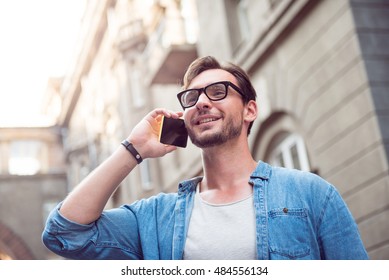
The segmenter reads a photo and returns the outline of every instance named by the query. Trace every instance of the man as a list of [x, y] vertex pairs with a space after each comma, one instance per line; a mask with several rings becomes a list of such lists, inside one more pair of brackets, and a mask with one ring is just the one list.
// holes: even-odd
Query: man
[[[149, 113], [132, 131], [123, 145], [76, 187], [62, 203], [52, 211], [43, 234], [43, 240], [47, 247], [61, 256], [74, 259], [368, 259], [367, 255], [359, 235], [357, 227], [346, 205], [334, 187], [319, 177], [310, 173], [273, 167], [261, 161], [257, 163], [251, 155], [248, 144], [248, 134], [258, 112], [255, 91], [246, 73], [236, 65], [229, 64], [223, 66], [211, 56], [196, 59], [189, 67], [183, 81], [183, 91], [177, 96], [185, 112], [174, 112], [164, 109], [157, 109]], [[174, 151], [176, 147], [158, 143], [158, 133], [162, 116], [178, 119], [183, 116], [191, 141], [201, 149], [204, 176], [181, 182], [176, 193], [162, 194], [111, 210], [103, 211], [104, 206], [119, 184], [143, 158], [157, 158]]]

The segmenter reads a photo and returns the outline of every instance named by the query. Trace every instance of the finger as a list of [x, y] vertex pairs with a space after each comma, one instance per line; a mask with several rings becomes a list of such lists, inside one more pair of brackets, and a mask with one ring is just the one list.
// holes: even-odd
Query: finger
[[173, 113], [174, 114], [175, 114], [174, 112], [163, 108], [158, 108], [150, 112], [151, 117], [155, 118], [160, 115], [162, 115], [166, 117], [171, 117]]
[[163, 108], [157, 108], [150, 112], [150, 115], [154, 118], [155, 118], [160, 115], [162, 115], [169, 118], [179, 118], [183, 116], [183, 112], [181, 111], [177, 111], [177, 112]]
[[176, 146], [170, 145], [165, 145], [165, 149], [166, 153], [169, 153], [174, 151], [178, 148]]
[[171, 115], [173, 116], [173, 115], [178, 118], [179, 118], [183, 116], [183, 112], [175, 112]]

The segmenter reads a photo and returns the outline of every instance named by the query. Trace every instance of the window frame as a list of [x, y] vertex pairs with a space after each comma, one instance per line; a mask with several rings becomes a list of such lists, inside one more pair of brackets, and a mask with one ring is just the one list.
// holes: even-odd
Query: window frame
[[[310, 166], [306, 147], [305, 142], [301, 136], [295, 133], [290, 133], [280, 141], [276, 147], [271, 151], [269, 158], [270, 163], [276, 166], [282, 166], [287, 168], [298, 169], [304, 171], [309, 171], [311, 170]], [[299, 166], [295, 166], [293, 159], [292, 152], [292, 147], [296, 147], [297, 154], [297, 158], [299, 162]], [[281, 161], [279, 157], [283, 160]]]

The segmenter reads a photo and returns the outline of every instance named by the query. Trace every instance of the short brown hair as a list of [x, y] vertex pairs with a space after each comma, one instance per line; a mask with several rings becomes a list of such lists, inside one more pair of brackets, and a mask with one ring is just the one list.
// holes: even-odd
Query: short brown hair
[[[247, 73], [240, 67], [234, 64], [230, 63], [222, 64], [213, 57], [211, 56], [204, 56], [206, 57], [201, 57], [193, 61], [189, 66], [184, 76], [182, 81], [182, 85], [183, 89], [187, 89], [194, 78], [204, 71], [214, 69], [220, 69], [228, 72], [234, 76], [237, 80], [238, 84], [237, 86], [241, 89], [242, 93], [244, 94], [243, 99], [244, 104], [246, 104], [251, 100], [256, 100], [256, 92], [253, 86]], [[249, 135], [253, 122], [251, 122], [248, 129], [248, 133]]]

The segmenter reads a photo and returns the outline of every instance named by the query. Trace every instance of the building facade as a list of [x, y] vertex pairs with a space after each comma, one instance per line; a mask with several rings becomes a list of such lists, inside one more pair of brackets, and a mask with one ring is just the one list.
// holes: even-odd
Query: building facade
[[63, 156], [61, 141], [61, 131], [58, 127], [42, 128], [21, 128], [0, 128], [0, 149], [1, 153], [0, 162], [0, 259], [20, 259], [27, 260], [57, 258], [42, 245], [41, 235], [48, 213], [68, 193], [66, 168]]
[[[176, 97], [185, 68], [197, 57], [211, 55], [223, 61], [231, 61], [243, 67], [249, 74], [258, 93], [259, 115], [251, 131], [250, 146], [256, 160], [263, 160], [273, 164], [315, 172], [336, 186], [345, 200], [356, 220], [371, 259], [389, 259], [389, 232], [388, 113], [389, 103], [387, 71], [388, 67], [389, 20], [387, 16], [389, 5], [386, 1], [348, 0], [335, 1], [329, 0], [161, 0], [157, 1], [123, 0], [100, 1], [89, 1], [84, 15], [80, 39], [75, 54], [73, 66], [55, 90], [50, 92], [52, 102], [59, 103], [59, 111], [52, 111], [62, 132], [63, 153], [67, 168], [67, 186], [69, 191], [117, 148], [138, 121], [153, 108], [158, 107], [180, 110]], [[175, 192], [179, 180], [202, 174], [200, 151], [190, 143], [186, 149], [180, 149], [162, 158], [145, 160], [123, 181], [109, 202], [107, 209], [161, 192]]]

